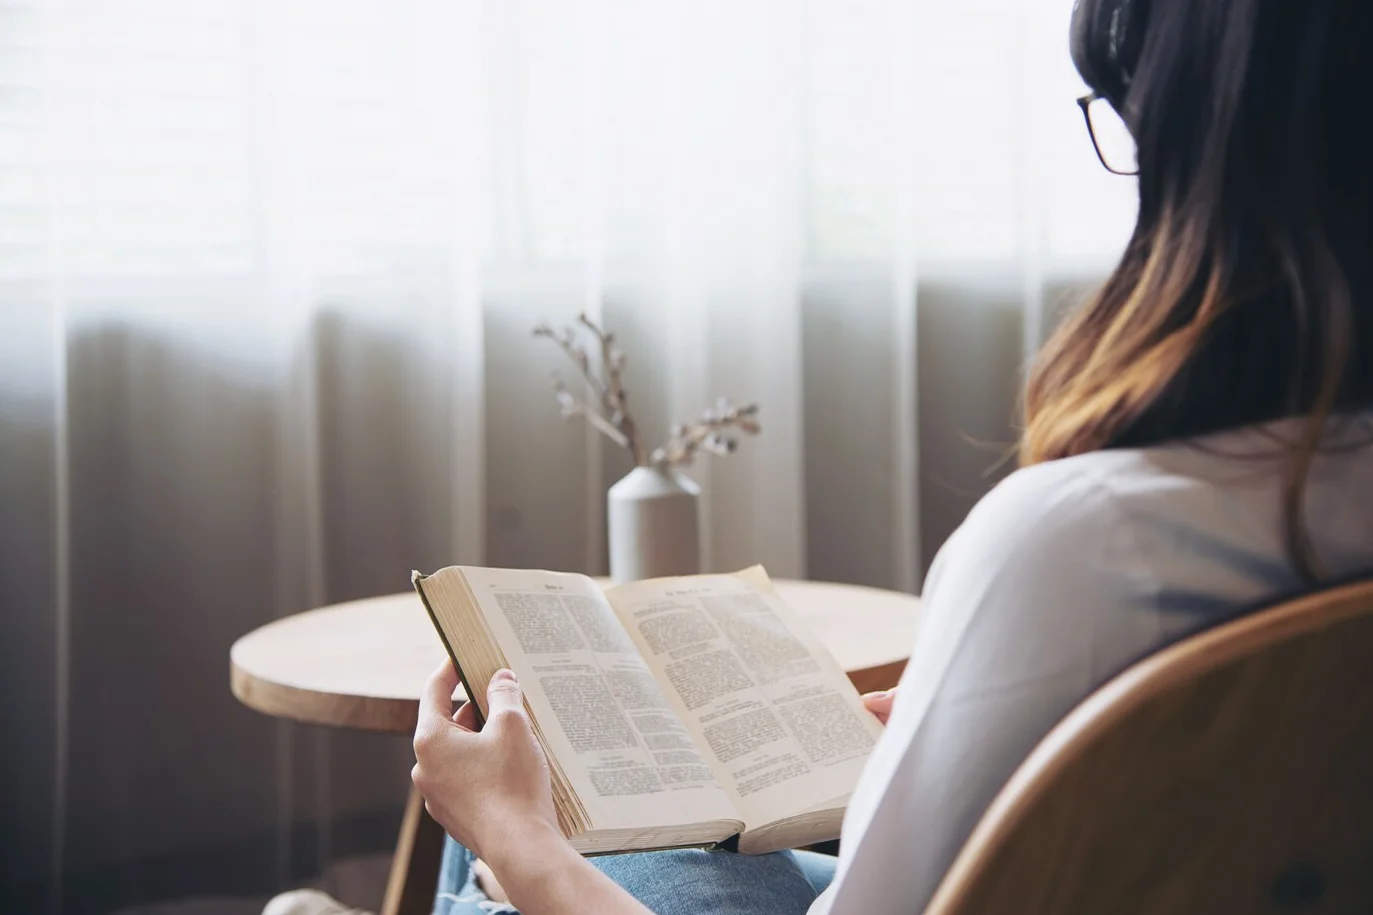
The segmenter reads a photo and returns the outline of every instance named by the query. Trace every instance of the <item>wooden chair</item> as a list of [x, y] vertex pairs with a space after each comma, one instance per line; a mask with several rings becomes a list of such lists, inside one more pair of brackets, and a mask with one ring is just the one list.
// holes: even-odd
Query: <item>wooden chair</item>
[[1132, 913], [1373, 913], [1373, 581], [1309, 595], [1192, 637], [1131, 667], [1084, 702], [1042, 741], [995, 799], [942, 883], [925, 915], [1128, 915]]

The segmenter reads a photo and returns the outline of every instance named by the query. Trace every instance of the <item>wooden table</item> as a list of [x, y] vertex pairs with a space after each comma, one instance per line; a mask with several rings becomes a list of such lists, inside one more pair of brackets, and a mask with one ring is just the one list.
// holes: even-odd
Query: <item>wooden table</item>
[[[344, 603], [309, 611], [269, 623], [239, 639], [231, 649], [231, 687], [235, 696], [249, 707], [272, 716], [310, 723], [387, 732], [412, 732], [416, 724], [419, 695], [427, 677], [443, 658], [445, 652], [416, 594], [409, 592]], [[862, 692], [887, 688], [897, 683], [913, 641], [920, 599], [906, 594], [851, 585], [780, 580], [774, 584], [788, 606], [808, 623]], [[381, 915], [406, 915], [431, 911], [442, 848], [443, 830], [425, 813], [421, 796], [411, 788]]]

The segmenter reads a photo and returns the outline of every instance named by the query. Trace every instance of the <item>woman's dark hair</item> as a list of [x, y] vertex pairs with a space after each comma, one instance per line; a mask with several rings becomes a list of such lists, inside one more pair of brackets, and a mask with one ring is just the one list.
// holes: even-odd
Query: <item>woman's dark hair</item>
[[1070, 39], [1073, 60], [1086, 83], [1117, 110], [1137, 142], [1139, 207], [1135, 229], [1119, 264], [1096, 296], [1057, 331], [1036, 362], [1027, 389], [1023, 464], [1112, 447], [1137, 446], [1291, 416], [1308, 417], [1300, 441], [1291, 443], [1286, 508], [1287, 548], [1307, 576], [1316, 570], [1301, 520], [1301, 492], [1329, 415], [1373, 406], [1373, 100], [1373, 0], [1077, 0]]

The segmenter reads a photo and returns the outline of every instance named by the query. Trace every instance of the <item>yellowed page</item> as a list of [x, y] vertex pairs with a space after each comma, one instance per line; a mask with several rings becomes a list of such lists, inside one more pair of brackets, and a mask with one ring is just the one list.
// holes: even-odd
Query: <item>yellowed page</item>
[[831, 803], [841, 803], [853, 788], [882, 727], [867, 713], [843, 670], [808, 628], [784, 606], [760, 567], [733, 575], [708, 575], [647, 581], [618, 586], [607, 592], [613, 607], [714, 769], [751, 829]]
[[679, 825], [740, 818], [728, 795], [716, 779], [596, 583], [585, 576], [564, 573], [460, 567], [495, 638], [525, 689], [526, 697], [552, 751], [591, 816], [596, 831]]

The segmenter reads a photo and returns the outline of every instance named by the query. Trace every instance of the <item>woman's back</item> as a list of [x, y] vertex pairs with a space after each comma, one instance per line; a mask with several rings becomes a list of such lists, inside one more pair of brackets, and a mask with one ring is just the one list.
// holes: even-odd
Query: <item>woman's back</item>
[[[1332, 579], [1373, 571], [1373, 446], [1350, 450], [1373, 436], [1373, 136], [1358, 117], [1373, 90], [1373, 5], [1363, 0], [1075, 0], [1070, 33], [1072, 57], [1090, 92], [1078, 100], [1103, 166], [1136, 179], [1139, 207], [1131, 240], [1104, 285], [1056, 329], [1027, 379], [1020, 470], [981, 502], [941, 552], [927, 582], [921, 630], [882, 742], [849, 808], [831, 910], [844, 915], [920, 911], [988, 803], [1039, 739], [1076, 704], [1129, 663], [1202, 628]], [[1135, 152], [1124, 169], [1102, 150], [1094, 111], [1127, 130]]]
[[[1299, 434], [1299, 423], [1286, 421], [1150, 448], [1099, 451], [1021, 469], [981, 502], [941, 551], [927, 583], [921, 631], [886, 733], [849, 808], [844, 835], [845, 855], [828, 897], [835, 913], [919, 912], [994, 795], [1041, 737], [1083, 698], [1132, 662], [1201, 629], [1310, 587], [1291, 562], [1285, 537], [1285, 452], [1275, 442]], [[1330, 580], [1373, 572], [1373, 519], [1364, 496], [1373, 489], [1373, 413], [1333, 422], [1324, 447], [1314, 459], [1304, 494], [1304, 520], [1316, 556]]]

